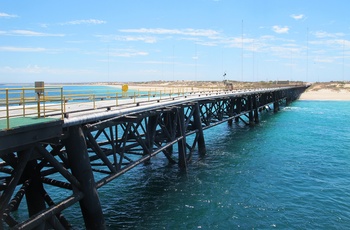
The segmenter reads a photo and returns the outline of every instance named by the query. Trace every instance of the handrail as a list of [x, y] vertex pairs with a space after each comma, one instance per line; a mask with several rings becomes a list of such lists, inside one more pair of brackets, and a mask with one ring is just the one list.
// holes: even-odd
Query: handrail
[[[14, 126], [10, 120], [16, 118], [45, 118], [49, 117], [63, 120], [65, 118], [74, 113], [101, 109], [105, 109], [109, 110], [113, 107], [123, 106], [127, 105], [132, 106], [145, 102], [157, 101], [165, 99], [172, 99], [190, 94], [194, 94], [228, 91], [223, 88], [194, 88], [187, 87], [156, 89], [131, 90], [128, 92], [122, 92], [117, 88], [110, 88], [106, 93], [106, 90], [97, 92], [87, 92], [87, 90], [64, 90], [63, 87], [35, 87], [30, 88], [0, 88], [0, 129], [12, 129]], [[238, 92], [249, 92], [250, 90], [246, 89], [244, 90], [232, 90]], [[267, 88], [259, 90], [274, 90], [277, 88]]]
[[[6, 119], [6, 124], [5, 129], [9, 129], [12, 128], [11, 121], [12, 118], [26, 117], [39, 118], [47, 117], [51, 114], [56, 113], [61, 114], [63, 106], [62, 103], [62, 98], [63, 92], [62, 87], [24, 88], [0, 88], [0, 122]], [[40, 92], [37, 90], [41, 90]]]
[[195, 89], [187, 87], [156, 89], [157, 88], [131, 90], [128, 92], [121, 92], [120, 89], [111, 87], [108, 91], [89, 92], [89, 90], [64, 90], [63, 87], [24, 87], [22, 88], [0, 88], [0, 124], [6, 120], [6, 125], [1, 125], [0, 129], [9, 129], [14, 128], [10, 119], [27, 117], [32, 118], [41, 118], [52, 117], [63, 120], [68, 113], [89, 110], [94, 110], [107, 107], [115, 107], [127, 102], [136, 104], [142, 101], [161, 100], [167, 98], [173, 98], [196, 92], [209, 90], [211, 89]]

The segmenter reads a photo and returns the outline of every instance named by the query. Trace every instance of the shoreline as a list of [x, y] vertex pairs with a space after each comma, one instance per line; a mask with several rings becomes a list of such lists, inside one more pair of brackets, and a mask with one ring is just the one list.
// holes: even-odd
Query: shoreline
[[323, 101], [350, 101], [350, 92], [347, 90], [336, 90], [324, 89], [321, 89], [317, 90], [308, 90], [303, 93], [300, 97], [299, 100], [304, 100]]

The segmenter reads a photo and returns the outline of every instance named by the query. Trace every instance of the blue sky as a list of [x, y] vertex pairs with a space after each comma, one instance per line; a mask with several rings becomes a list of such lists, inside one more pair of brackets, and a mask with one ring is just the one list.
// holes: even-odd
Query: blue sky
[[350, 24], [349, 15], [350, 1], [340, 0], [152, 0], [105, 0], [101, 1], [41, 0], [24, 1], [16, 0], [0, 0], [0, 83], [28, 83], [39, 81], [64, 83], [73, 82], [114, 82], [169, 80], [193, 80], [220, 81], [224, 79], [232, 80], [255, 81], [278, 80], [327, 81], [350, 80]]

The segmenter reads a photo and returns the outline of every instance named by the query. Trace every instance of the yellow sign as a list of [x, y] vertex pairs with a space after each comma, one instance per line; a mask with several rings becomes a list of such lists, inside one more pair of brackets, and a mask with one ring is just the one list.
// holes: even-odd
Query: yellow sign
[[129, 85], [126, 84], [122, 85], [122, 90], [123, 92], [127, 92], [128, 90], [128, 86]]

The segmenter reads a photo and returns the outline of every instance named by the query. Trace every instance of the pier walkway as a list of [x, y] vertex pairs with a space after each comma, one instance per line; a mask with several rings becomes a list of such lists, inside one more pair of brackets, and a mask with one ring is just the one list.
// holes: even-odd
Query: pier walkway
[[[6, 99], [6, 105], [0, 108], [0, 228], [23, 229], [41, 228], [46, 229], [67, 229], [72, 228], [69, 220], [63, 215], [63, 211], [79, 202], [86, 229], [105, 229], [105, 221], [98, 194], [98, 189], [114, 180], [119, 176], [142, 163], [151, 161], [152, 156], [162, 153], [170, 164], [176, 164], [185, 171], [194, 154], [205, 155], [206, 151], [204, 130], [225, 122], [231, 125], [235, 122], [241, 122], [247, 125], [254, 125], [260, 121], [260, 114], [271, 110], [277, 112], [281, 105], [285, 105], [299, 98], [308, 86], [301, 86], [239, 91], [207, 91], [170, 93], [166, 95], [148, 94], [123, 98], [116, 95], [97, 100], [82, 100], [77, 103], [70, 103], [71, 99], [64, 98], [62, 94], [51, 96], [49, 100], [32, 99], [30, 102], [16, 99]], [[27, 205], [28, 217], [23, 219], [23, 215], [16, 214], [20, 205]]]

